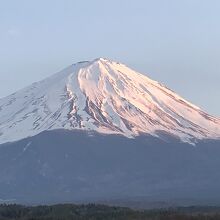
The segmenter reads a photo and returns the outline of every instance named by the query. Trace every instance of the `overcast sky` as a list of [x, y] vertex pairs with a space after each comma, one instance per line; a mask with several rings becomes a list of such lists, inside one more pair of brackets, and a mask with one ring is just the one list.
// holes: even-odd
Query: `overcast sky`
[[0, 97], [3, 97], [33, 82], [44, 78], [75, 62], [85, 60], [92, 60], [98, 57], [105, 57], [122, 62], [154, 79], [163, 83], [182, 96], [212, 114], [220, 117], [220, 0], [214, 0], [91, 0], [18, 0], [0, 0]]

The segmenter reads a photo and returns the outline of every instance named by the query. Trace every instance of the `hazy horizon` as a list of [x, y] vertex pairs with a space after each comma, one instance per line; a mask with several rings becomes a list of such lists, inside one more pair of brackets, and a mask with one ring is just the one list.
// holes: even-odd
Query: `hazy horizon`
[[95, 0], [91, 2], [66, 0], [62, 1], [42, 1], [32, 2], [25, 0], [15, 2], [2, 2], [0, 10], [0, 80], [1, 84], [0, 91], [0, 99], [36, 81], [40, 80], [61, 70], [67, 66], [82, 60], [92, 60], [98, 57], [104, 57], [121, 62], [153, 79], [162, 83], [186, 99], [213, 115], [220, 116], [220, 105], [218, 101], [220, 94], [219, 84], [220, 80], [220, 65], [219, 61], [220, 49], [220, 31], [219, 26], [220, 16], [219, 12], [220, 2], [216, 0], [207, 1], [199, 0], [179, 2], [172, 0], [164, 1], [160, 0], [152, 1], [139, 0], [135, 1], [123, 0], [119, 2], [115, 0], [107, 1]]

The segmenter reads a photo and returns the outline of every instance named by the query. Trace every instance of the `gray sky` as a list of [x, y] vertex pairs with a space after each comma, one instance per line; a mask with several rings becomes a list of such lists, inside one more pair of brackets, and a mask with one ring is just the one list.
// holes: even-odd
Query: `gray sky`
[[75, 62], [83, 60], [92, 60], [98, 57], [105, 57], [122, 62], [154, 79], [163, 83], [182, 96], [212, 114], [220, 116], [220, 7], [220, 0], [114, 0], [24, 0], [0, 0], [0, 97], [5, 96], [33, 82], [44, 78]]

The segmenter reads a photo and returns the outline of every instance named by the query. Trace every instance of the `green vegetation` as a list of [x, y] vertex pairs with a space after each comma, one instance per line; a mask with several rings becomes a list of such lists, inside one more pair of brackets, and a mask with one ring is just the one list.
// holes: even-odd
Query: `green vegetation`
[[150, 210], [142, 211], [132, 210], [128, 208], [112, 207], [101, 205], [90, 204], [86, 205], [78, 205], [67, 204], [63, 205], [41, 206], [29, 207], [18, 205], [0, 205], [0, 220], [65, 220], [216, 220], [220, 219], [220, 208], [213, 208], [209, 207], [203, 208], [196, 208], [192, 207], [188, 208], [171, 209], [163, 210]]

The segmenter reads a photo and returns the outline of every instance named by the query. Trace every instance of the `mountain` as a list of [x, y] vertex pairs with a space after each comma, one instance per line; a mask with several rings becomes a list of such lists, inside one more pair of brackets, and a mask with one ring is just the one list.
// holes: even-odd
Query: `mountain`
[[219, 171], [220, 163], [220, 119], [209, 115], [196, 106], [190, 103], [163, 85], [150, 79], [146, 76], [136, 72], [120, 63], [101, 58], [90, 62], [81, 62], [74, 64], [42, 81], [34, 84], [0, 100], [0, 202], [7, 202], [31, 204], [74, 202], [95, 202], [143, 207], [181, 205], [220, 205], [220, 175]]
[[33, 136], [47, 130], [62, 129], [74, 130], [77, 129], [112, 134], [120, 134], [129, 137], [134, 137], [143, 133], [152, 135], [160, 138], [165, 134], [171, 135], [185, 142], [194, 142], [198, 139], [214, 138], [215, 139], [220, 137], [220, 119], [209, 115], [196, 106], [188, 102], [161, 84], [148, 78], [148, 77], [134, 71], [120, 63], [101, 58], [90, 62], [80, 62], [70, 66], [62, 71], [44, 80], [34, 84], [7, 97], [0, 100], [0, 143], [15, 141], [27, 137]]

